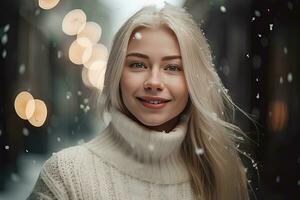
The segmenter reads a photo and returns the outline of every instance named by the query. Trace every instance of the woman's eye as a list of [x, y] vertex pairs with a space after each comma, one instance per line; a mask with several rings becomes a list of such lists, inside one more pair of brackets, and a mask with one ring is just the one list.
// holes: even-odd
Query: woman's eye
[[146, 66], [142, 63], [133, 63], [129, 65], [130, 67], [137, 68], [143, 68], [143, 66]]
[[171, 71], [181, 71], [180, 67], [177, 65], [169, 65], [168, 64], [167, 69], [171, 69]]

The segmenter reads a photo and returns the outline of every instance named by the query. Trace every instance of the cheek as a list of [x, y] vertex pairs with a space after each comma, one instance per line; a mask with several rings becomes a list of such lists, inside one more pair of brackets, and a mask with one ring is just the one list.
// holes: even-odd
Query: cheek
[[188, 99], [188, 90], [184, 77], [183, 77], [179, 79], [178, 79], [176, 84], [173, 85], [177, 87], [173, 87], [174, 94], [176, 95], [177, 99], [177, 100], [181, 100], [184, 101], [187, 97]]
[[121, 77], [120, 83], [121, 93], [122, 91], [122, 96], [131, 96], [134, 91], [136, 90], [138, 85], [139, 85], [135, 79], [131, 76], [130, 75], [130, 74], [125, 71], [124, 71]]

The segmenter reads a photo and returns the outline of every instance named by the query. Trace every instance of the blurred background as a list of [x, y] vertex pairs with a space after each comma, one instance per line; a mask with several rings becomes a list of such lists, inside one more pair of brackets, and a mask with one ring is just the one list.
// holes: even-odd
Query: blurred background
[[[53, 153], [70, 146], [80, 144], [90, 139], [104, 127], [104, 123], [98, 118], [95, 104], [101, 82], [94, 83], [88, 70], [70, 58], [69, 48], [77, 36], [68, 35], [61, 27], [67, 13], [75, 9], [80, 9], [86, 14], [86, 21], [92, 21], [101, 26], [101, 39], [95, 42], [102, 43], [101, 48], [109, 52], [114, 34], [125, 20], [144, 5], [151, 3], [159, 3], [159, 0], [51, 0], [49, 4], [44, 0], [1, 0], [0, 5], [0, 171], [0, 199], [11, 200], [25, 199], [30, 193], [39, 174], [42, 165]], [[239, 112], [236, 117], [236, 124], [240, 126], [253, 141], [245, 148], [248, 154], [254, 161], [244, 159], [248, 169], [249, 180], [252, 190], [252, 199], [283, 200], [300, 199], [300, 130], [298, 126], [300, 113], [300, 0], [294, 0], [178, 0], [167, 1], [175, 5], [187, 8], [199, 25], [201, 25], [212, 49], [216, 69], [229, 93], [238, 106], [251, 115], [258, 122], [256, 126]], [[17, 95], [26, 90], [33, 98], [43, 101], [45, 106], [38, 107], [40, 112], [34, 112], [37, 121], [23, 120], [15, 110]], [[99, 72], [93, 74], [98, 78], [103, 75]], [[21, 102], [18, 107], [25, 109]], [[42, 1], [47, 5], [41, 5]]]

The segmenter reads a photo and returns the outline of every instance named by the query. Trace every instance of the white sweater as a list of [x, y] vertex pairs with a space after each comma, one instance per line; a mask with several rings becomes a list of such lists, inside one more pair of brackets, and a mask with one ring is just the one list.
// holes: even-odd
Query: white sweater
[[180, 152], [182, 142], [186, 134], [187, 126], [187, 118], [183, 118], [173, 130], [169, 133], [153, 131], [142, 126], [114, 108], [111, 112], [111, 123], [95, 138], [89, 142], [82, 145], [71, 147], [54, 154], [47, 160], [42, 169], [37, 182], [33, 190], [28, 199], [70, 199], [75, 200], [79, 199], [90, 200], [95, 199], [100, 200], [155, 200], [159, 199], [164, 200], [190, 200], [195, 199], [192, 190], [190, 182], [191, 178], [185, 164], [182, 159]]

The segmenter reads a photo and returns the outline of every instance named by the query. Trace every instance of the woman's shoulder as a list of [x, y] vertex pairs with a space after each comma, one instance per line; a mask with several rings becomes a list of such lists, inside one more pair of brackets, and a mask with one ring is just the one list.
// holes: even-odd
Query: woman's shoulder
[[64, 164], [71, 163], [80, 162], [81, 160], [85, 160], [89, 158], [91, 156], [91, 152], [88, 149], [81, 145], [75, 145], [77, 146], [73, 146], [65, 148], [56, 152], [53, 152], [49, 159], [45, 162], [45, 164], [50, 163]]

